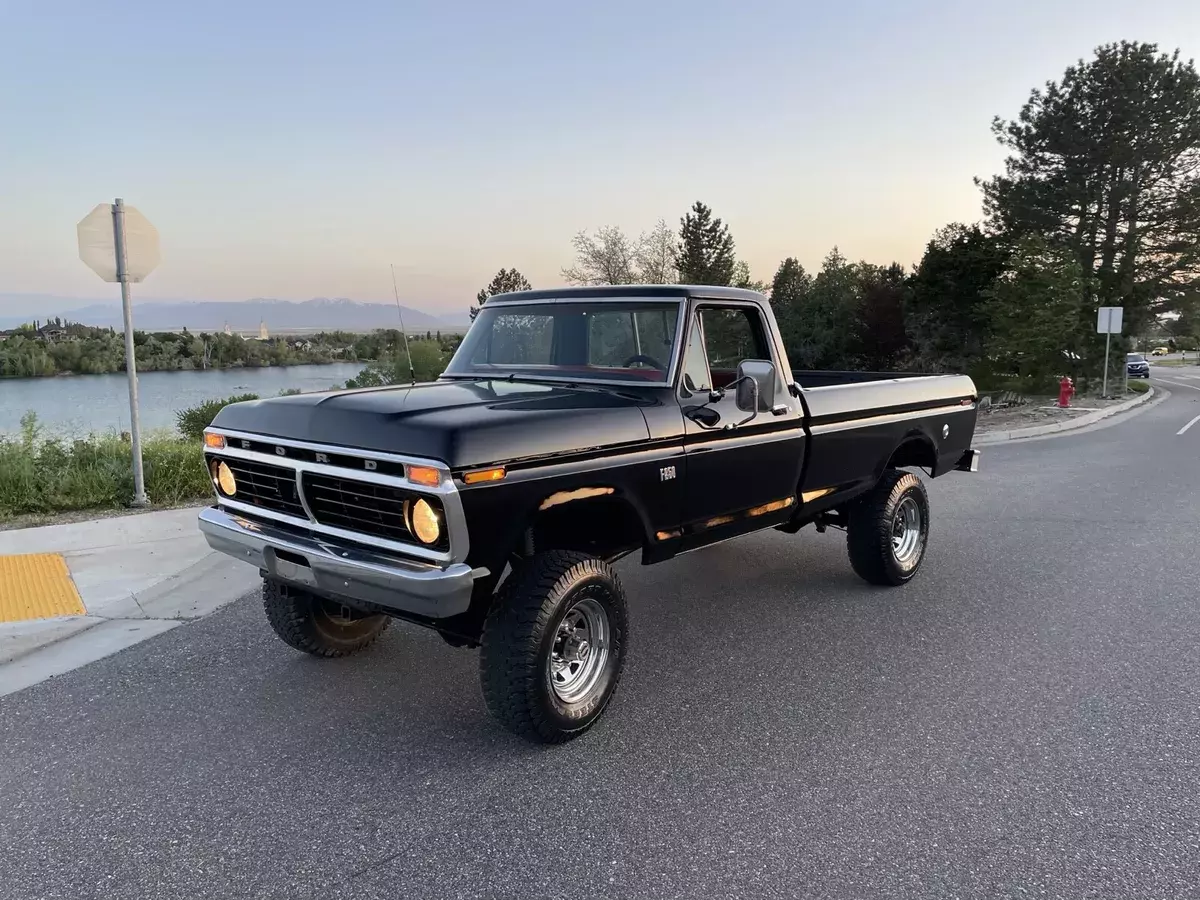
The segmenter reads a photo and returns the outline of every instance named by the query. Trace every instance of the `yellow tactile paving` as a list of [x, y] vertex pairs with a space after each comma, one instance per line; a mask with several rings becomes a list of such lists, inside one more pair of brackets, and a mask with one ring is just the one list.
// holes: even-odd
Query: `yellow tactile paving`
[[0, 622], [10, 622], [69, 615], [83, 615], [86, 611], [61, 554], [0, 555]]

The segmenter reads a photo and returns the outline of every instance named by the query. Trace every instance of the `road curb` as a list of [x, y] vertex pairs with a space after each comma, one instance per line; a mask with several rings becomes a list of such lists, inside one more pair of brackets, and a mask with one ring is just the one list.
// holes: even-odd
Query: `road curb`
[[61, 640], [55, 641], [0, 665], [0, 696], [13, 694], [44, 681], [64, 674], [124, 650], [136, 644], [164, 633], [184, 623], [180, 620], [144, 619], [103, 619]]
[[1165, 399], [1165, 389], [1152, 387], [1145, 393], [1132, 399], [1105, 409], [1097, 411], [1069, 421], [1002, 432], [983, 433], [973, 442], [977, 446], [983, 446], [1002, 443], [1032, 437], [1067, 433], [1082, 429], [1147, 403], [1153, 398]]
[[[83, 602], [78, 615], [37, 616], [0, 623], [0, 697], [98, 660], [192, 620], [202, 618], [252, 592], [260, 582], [257, 569], [210, 549], [194, 526], [195, 511], [183, 510], [166, 517], [154, 514], [120, 529], [106, 529], [104, 519], [6, 533], [5, 547], [27, 551], [66, 548], [58, 557], [65, 562], [67, 580]], [[21, 556], [3, 555], [10, 561]]]

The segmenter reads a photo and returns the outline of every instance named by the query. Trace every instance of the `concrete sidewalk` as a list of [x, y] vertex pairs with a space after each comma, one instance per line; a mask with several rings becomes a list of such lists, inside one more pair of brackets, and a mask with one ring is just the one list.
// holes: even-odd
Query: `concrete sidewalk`
[[259, 583], [256, 569], [210, 550], [196, 526], [197, 507], [51, 526], [0, 532], [0, 614], [0, 695], [7, 694], [103, 657], [208, 613], [252, 591]]

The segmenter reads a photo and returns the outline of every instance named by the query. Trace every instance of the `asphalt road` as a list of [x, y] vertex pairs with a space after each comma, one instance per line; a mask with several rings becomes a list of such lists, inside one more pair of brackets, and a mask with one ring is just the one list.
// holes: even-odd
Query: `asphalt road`
[[568, 898], [979, 897], [1184, 898], [1200, 891], [1200, 426], [1175, 434], [1200, 408], [1200, 378], [1172, 375], [1172, 398], [1102, 431], [988, 448], [979, 476], [952, 475], [931, 484], [935, 515], [931, 553], [918, 580], [902, 590], [871, 589], [851, 575], [840, 533], [757, 536], [651, 568], [622, 566], [631, 601], [633, 643], [626, 678], [604, 722], [584, 738], [553, 750], [528, 746], [493, 726], [478, 695], [475, 653], [450, 648], [428, 633], [397, 627], [372, 652], [352, 660], [320, 662], [293, 653], [270, 634], [255, 597], [101, 662], [0, 700], [0, 896], [19, 898], [443, 897]]

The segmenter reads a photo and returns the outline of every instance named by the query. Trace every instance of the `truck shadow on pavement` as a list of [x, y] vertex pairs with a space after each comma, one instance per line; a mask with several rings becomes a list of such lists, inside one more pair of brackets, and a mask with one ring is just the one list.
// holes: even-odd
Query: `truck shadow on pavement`
[[[604, 721], [570, 746], [581, 743], [678, 741], [681, 723], [689, 739], [727, 732], [734, 719], [742, 732], [754, 734], [754, 708], [764, 702], [764, 694], [785, 695], [796, 717], [810, 717], [806, 705], [842, 672], [855, 683], [877, 671], [884, 653], [876, 643], [902, 623], [923, 591], [920, 581], [901, 589], [875, 589], [856, 579], [846, 562], [844, 536], [832, 533], [822, 536], [769, 535], [722, 545], [653, 568], [626, 561], [619, 569], [629, 595], [632, 641], [622, 684]], [[478, 652], [450, 647], [434, 634], [396, 621], [375, 647], [356, 658], [321, 660], [300, 656], [277, 642], [263, 621], [254, 629], [263, 659], [258, 688], [271, 710], [245, 710], [248, 715], [269, 715], [279, 728], [304, 727], [307, 742], [324, 733], [332, 740], [326, 751], [353, 760], [369, 745], [371, 752], [403, 755], [414, 765], [426, 758], [445, 767], [451, 758], [471, 770], [476, 754], [542, 757], [559, 749], [532, 746], [502, 731], [486, 712], [478, 689]], [[778, 727], [778, 711], [773, 711], [764, 727]]]

